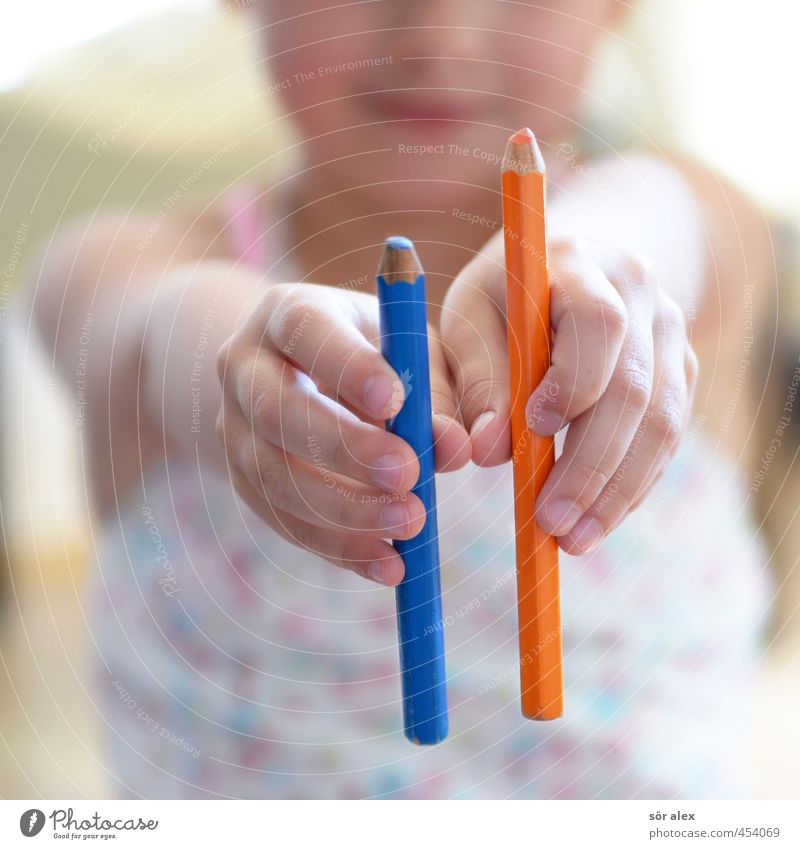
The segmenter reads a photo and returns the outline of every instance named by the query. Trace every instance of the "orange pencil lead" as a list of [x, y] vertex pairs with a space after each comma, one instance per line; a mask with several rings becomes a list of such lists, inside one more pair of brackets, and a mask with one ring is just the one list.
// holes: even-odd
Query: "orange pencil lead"
[[533, 131], [526, 127], [521, 129], [512, 135], [509, 140], [509, 143], [516, 144], [527, 144], [531, 142], [535, 143], [535, 137]]

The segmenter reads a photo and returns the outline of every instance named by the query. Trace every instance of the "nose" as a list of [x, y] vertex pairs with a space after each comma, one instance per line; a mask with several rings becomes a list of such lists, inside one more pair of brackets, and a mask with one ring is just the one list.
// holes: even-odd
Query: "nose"
[[436, 57], [457, 58], [474, 58], [480, 55], [483, 36], [483, 27], [488, 25], [487, 12], [494, 5], [486, 0], [391, 0], [387, 5], [391, 11], [388, 38], [391, 44], [387, 46], [397, 58], [419, 60], [420, 64]]

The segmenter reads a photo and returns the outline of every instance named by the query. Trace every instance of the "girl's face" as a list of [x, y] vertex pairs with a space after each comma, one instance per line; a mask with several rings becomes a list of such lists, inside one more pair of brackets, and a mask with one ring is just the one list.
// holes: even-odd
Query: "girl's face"
[[547, 157], [548, 144], [571, 134], [581, 92], [594, 49], [612, 25], [622, 3], [615, 0], [359, 0], [259, 0], [258, 15], [269, 73], [268, 92], [278, 98], [299, 131], [307, 161], [312, 165], [339, 158], [336, 172], [342, 184], [397, 180], [410, 201], [415, 197], [414, 179], [430, 195], [430, 179], [437, 179], [437, 195], [451, 195], [460, 185], [496, 186], [499, 160], [509, 133], [523, 125], [533, 128]]

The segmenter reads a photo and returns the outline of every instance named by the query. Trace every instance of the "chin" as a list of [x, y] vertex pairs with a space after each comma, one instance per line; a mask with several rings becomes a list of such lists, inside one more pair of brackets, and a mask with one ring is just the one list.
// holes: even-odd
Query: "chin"
[[[374, 174], [372, 182], [376, 183], [367, 189], [371, 202], [383, 208], [398, 210], [432, 210], [450, 212], [464, 202], [466, 183], [475, 181], [468, 181], [463, 174], [442, 174], [434, 178], [417, 174], [400, 172], [385, 169], [380, 175]], [[362, 173], [361, 177], [364, 183], [369, 182]]]

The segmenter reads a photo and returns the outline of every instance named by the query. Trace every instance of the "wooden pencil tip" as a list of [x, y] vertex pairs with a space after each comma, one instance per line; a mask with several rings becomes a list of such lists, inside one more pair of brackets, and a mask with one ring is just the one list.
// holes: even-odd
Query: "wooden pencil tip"
[[402, 280], [413, 283], [424, 272], [412, 241], [402, 236], [390, 236], [385, 241], [384, 247], [377, 273], [385, 279], [387, 283], [394, 283]]
[[529, 128], [523, 128], [512, 135], [508, 141], [502, 163], [502, 171], [513, 171], [521, 175], [532, 173], [545, 173], [545, 164], [534, 134]]

